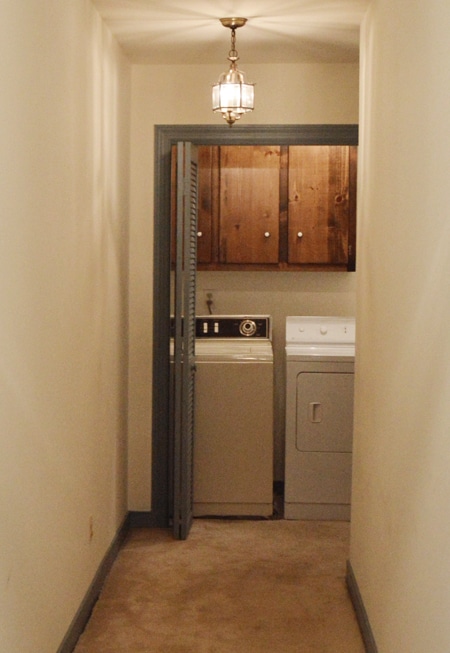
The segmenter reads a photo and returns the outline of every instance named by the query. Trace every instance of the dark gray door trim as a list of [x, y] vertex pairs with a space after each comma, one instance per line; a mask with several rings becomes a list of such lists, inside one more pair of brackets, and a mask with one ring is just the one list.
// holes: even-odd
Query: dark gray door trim
[[155, 125], [154, 176], [154, 286], [153, 315], [153, 375], [152, 424], [152, 509], [149, 524], [165, 527], [169, 525], [169, 481], [168, 477], [169, 463], [169, 367], [170, 313], [170, 253], [171, 147], [179, 141], [188, 141], [198, 145], [302, 145], [358, 145], [358, 126], [351, 124], [311, 125], [262, 125], [236, 126], [231, 129], [223, 125]]

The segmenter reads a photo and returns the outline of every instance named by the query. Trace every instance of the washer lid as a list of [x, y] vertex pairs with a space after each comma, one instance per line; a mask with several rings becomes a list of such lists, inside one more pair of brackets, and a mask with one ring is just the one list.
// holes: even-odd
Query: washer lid
[[273, 352], [271, 342], [267, 340], [240, 339], [226, 338], [224, 339], [215, 339], [211, 340], [197, 339], [195, 343], [195, 356], [197, 361], [219, 360], [234, 361], [260, 361], [273, 359]]

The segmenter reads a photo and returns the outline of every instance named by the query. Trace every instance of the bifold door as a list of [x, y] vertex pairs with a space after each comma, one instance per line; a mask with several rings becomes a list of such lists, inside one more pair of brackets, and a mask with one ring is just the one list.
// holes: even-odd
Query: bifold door
[[176, 239], [174, 274], [174, 335], [173, 378], [171, 404], [171, 413], [173, 417], [172, 470], [173, 509], [172, 513], [174, 538], [186, 540], [192, 523], [193, 509], [193, 450], [194, 428], [195, 352], [195, 307], [197, 216], [198, 211], [197, 192], [198, 165], [196, 148], [192, 144], [180, 141], [177, 145], [177, 199], [175, 241]]

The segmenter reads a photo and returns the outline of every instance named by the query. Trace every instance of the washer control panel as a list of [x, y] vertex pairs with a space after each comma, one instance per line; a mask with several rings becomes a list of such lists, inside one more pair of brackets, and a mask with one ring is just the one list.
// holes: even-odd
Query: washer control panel
[[271, 339], [271, 316], [209, 316], [198, 316], [196, 319], [196, 338], [246, 338]]

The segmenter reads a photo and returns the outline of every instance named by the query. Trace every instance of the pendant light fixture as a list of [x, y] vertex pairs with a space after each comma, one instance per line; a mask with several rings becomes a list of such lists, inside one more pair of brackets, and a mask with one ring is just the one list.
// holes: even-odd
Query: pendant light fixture
[[245, 25], [247, 21], [247, 18], [233, 17], [231, 18], [221, 18], [220, 20], [223, 26], [231, 29], [231, 49], [228, 56], [230, 62], [230, 66], [228, 71], [221, 74], [217, 83], [213, 86], [212, 97], [212, 108], [215, 113], [221, 113], [223, 117], [230, 127], [245, 113], [252, 111], [254, 108], [254, 85], [246, 82], [244, 73], [238, 69], [236, 63], [239, 58], [236, 48], [236, 29]]

